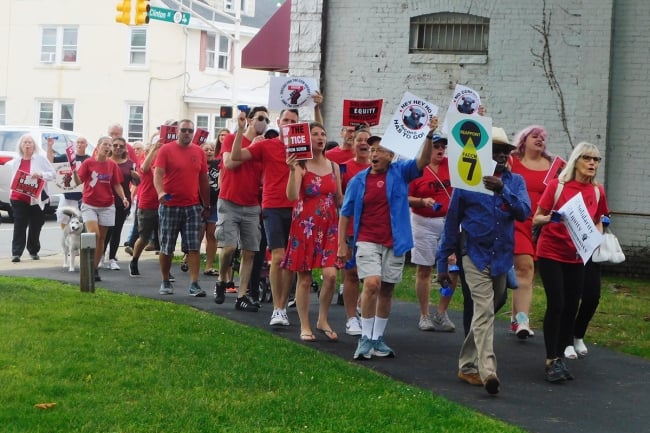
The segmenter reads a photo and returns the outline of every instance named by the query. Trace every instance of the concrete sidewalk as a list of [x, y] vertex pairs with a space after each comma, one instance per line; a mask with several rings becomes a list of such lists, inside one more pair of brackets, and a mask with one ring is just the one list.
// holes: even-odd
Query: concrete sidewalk
[[[642, 432], [650, 429], [650, 362], [595, 346], [587, 340], [589, 354], [587, 358], [566, 362], [576, 380], [554, 385], [544, 382], [543, 369], [545, 354], [542, 332], [538, 328], [534, 338], [522, 342], [509, 333], [505, 322], [498, 322], [495, 331], [495, 348], [498, 359], [501, 391], [496, 397], [489, 396], [483, 388], [471, 386], [457, 379], [457, 357], [463, 338], [461, 313], [450, 312], [450, 317], [458, 327], [456, 333], [438, 333], [422, 332], [417, 329], [418, 309], [414, 303], [394, 302], [385, 340], [397, 353], [394, 359], [373, 359], [360, 364], [403, 382], [429, 390], [436, 394], [532, 432], [555, 433]], [[247, 313], [234, 310], [235, 295], [228, 294], [225, 304], [216, 305], [212, 296], [215, 278], [201, 275], [201, 285], [208, 294], [206, 298], [194, 298], [187, 295], [188, 275], [175, 266], [172, 271], [177, 279], [173, 296], [158, 295], [160, 281], [157, 257], [146, 253], [139, 263], [141, 278], [129, 278], [127, 261], [121, 261], [122, 271], [102, 270], [98, 288], [187, 305], [216, 314], [246, 325], [260, 328], [293, 341], [340, 357], [350, 362], [358, 339], [344, 334], [345, 314], [342, 306], [332, 305], [330, 322], [339, 336], [339, 342], [329, 344], [321, 334], [317, 343], [304, 343], [299, 340], [298, 316], [295, 310], [289, 309], [290, 327], [269, 327], [272, 305], [265, 303], [259, 313]], [[40, 277], [79, 285], [79, 272], [71, 273], [62, 269], [62, 255], [54, 254], [34, 262], [28, 257], [16, 265], [8, 259], [0, 260], [0, 275]], [[313, 294], [311, 311], [314, 324], [317, 311], [317, 299]]]

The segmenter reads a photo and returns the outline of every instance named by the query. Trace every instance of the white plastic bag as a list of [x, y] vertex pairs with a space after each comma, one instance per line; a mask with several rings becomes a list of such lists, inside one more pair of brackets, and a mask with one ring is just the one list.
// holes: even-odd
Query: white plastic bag
[[608, 262], [614, 264], [622, 263], [625, 259], [625, 256], [617, 238], [608, 228], [603, 234], [603, 240], [601, 244], [594, 252], [592, 258], [593, 262], [599, 263], [600, 262]]

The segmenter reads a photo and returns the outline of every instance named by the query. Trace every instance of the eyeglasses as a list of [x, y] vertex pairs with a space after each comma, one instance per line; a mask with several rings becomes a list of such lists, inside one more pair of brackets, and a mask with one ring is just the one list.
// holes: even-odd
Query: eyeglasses
[[181, 133], [193, 133], [194, 131], [194, 129], [192, 128], [181, 128], [179, 129]]
[[256, 119], [257, 121], [262, 122], [264, 121], [265, 122], [268, 124], [270, 121], [270, 119], [264, 116], [260, 115], [261, 116], [257, 116]]
[[113, 144], [112, 147], [115, 148], [124, 149], [125, 147], [125, 145], [123, 145]]
[[590, 160], [594, 162], [598, 163], [602, 161], [602, 158], [597, 156], [583, 155], [581, 155], [580, 158], [584, 161], [589, 162]]
[[433, 146], [433, 148], [440, 149], [444, 149], [448, 146], [446, 144], [442, 143], [434, 143]]

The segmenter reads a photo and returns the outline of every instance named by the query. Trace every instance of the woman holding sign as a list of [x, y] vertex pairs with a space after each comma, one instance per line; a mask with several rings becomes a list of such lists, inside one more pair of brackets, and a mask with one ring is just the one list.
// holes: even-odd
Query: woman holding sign
[[50, 200], [47, 191], [47, 181], [55, 179], [55, 171], [45, 156], [40, 154], [40, 146], [37, 146], [33, 136], [26, 134], [19, 139], [17, 149], [18, 157], [11, 161], [11, 172], [10, 199], [14, 220], [12, 247], [12, 262], [20, 262], [20, 258], [26, 246], [32, 259], [36, 261], [40, 258], [38, 254], [40, 250], [40, 233], [45, 220], [44, 206]]
[[571, 199], [581, 193], [588, 216], [592, 219], [598, 230], [602, 232], [601, 216], [608, 213], [602, 185], [597, 184], [596, 175], [601, 159], [598, 148], [593, 144], [581, 142], [573, 149], [566, 166], [557, 178], [550, 181], [540, 200], [533, 219], [533, 224], [542, 226], [536, 249], [540, 274], [547, 298], [546, 312], [544, 318], [544, 337], [546, 352], [545, 380], [553, 383], [573, 379], [562, 359], [565, 348], [573, 345], [575, 319], [581, 294], [584, 284], [585, 267], [565, 224], [561, 223], [563, 217], [555, 212]]
[[295, 153], [289, 153], [286, 160], [290, 170], [290, 174], [286, 189], [288, 199], [292, 201], [298, 200], [294, 205], [287, 249], [281, 264], [283, 268], [297, 272], [296, 304], [301, 326], [300, 336], [301, 340], [311, 342], [316, 340], [309, 321], [309, 300], [313, 269], [321, 268], [323, 281], [320, 293], [319, 311], [316, 329], [330, 341], [338, 341], [338, 336], [332, 329], [328, 321], [328, 312], [335, 290], [337, 274], [336, 267], [337, 260], [338, 220], [337, 209], [342, 200], [342, 194], [339, 167], [325, 158], [324, 151], [327, 140], [325, 129], [320, 123], [313, 122], [309, 125], [313, 158], [308, 160], [297, 160]]

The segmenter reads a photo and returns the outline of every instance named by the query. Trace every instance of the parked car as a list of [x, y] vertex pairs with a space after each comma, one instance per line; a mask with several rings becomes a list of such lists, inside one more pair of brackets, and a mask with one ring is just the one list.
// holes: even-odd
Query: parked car
[[[47, 148], [47, 137], [51, 136], [55, 138], [54, 151], [55, 156], [60, 155], [65, 155], [65, 149], [69, 142], [75, 142], [78, 136], [73, 132], [51, 127], [31, 126], [0, 126], [0, 209], [8, 212], [11, 218], [12, 214], [10, 202], [10, 186], [11, 180], [10, 169], [8, 162], [15, 158], [17, 155], [16, 149], [18, 141], [23, 134], [30, 133], [40, 145], [45, 156]], [[58, 205], [59, 195], [56, 194], [51, 196], [50, 203], [46, 208], [46, 212], [53, 213]], [[87, 153], [91, 154], [94, 146], [89, 143]]]

